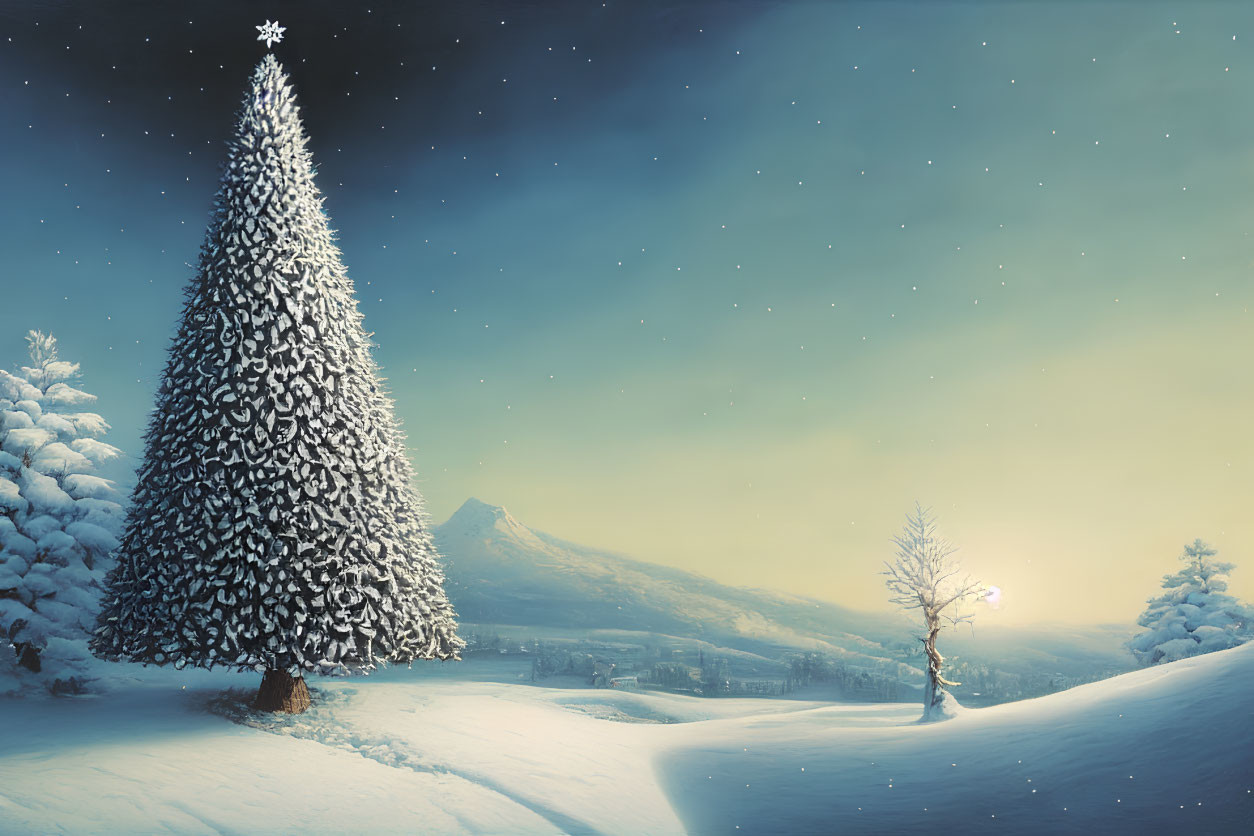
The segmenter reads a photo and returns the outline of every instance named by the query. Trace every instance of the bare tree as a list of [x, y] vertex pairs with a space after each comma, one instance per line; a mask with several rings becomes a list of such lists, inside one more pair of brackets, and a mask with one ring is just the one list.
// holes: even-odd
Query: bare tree
[[936, 650], [936, 638], [944, 622], [953, 625], [971, 620], [974, 614], [961, 612], [961, 604], [983, 598], [989, 592], [984, 585], [960, 574], [958, 562], [952, 557], [957, 548], [938, 535], [935, 516], [916, 502], [914, 511], [909, 513], [902, 531], [892, 538], [897, 548], [895, 561], [885, 563], [886, 584], [892, 596], [891, 601], [907, 609], [919, 609], [923, 615], [925, 634], [921, 636], [928, 662], [922, 722], [946, 719], [946, 688], [962, 684], [946, 680], [941, 673], [945, 658]]

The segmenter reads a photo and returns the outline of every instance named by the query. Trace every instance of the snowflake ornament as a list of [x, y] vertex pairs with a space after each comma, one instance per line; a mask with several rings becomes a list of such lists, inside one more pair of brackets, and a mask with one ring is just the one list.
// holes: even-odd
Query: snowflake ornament
[[272, 42], [281, 42], [286, 28], [279, 26], [277, 21], [273, 22], [267, 20], [264, 25], [260, 25], [255, 27], [260, 33], [257, 40], [266, 42], [267, 48], [271, 47]]

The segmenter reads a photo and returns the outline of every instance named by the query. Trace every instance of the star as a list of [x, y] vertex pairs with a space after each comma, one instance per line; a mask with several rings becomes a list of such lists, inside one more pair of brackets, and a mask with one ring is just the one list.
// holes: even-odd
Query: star
[[260, 25], [255, 27], [260, 33], [257, 40], [266, 42], [267, 48], [271, 47], [272, 42], [281, 42], [286, 28], [279, 26], [277, 21], [272, 23], [267, 19], [264, 25]]

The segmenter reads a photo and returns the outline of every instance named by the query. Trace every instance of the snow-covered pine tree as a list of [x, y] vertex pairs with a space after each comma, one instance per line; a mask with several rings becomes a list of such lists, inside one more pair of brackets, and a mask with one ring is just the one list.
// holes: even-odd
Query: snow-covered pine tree
[[1138, 624], [1148, 629], [1129, 641], [1128, 648], [1142, 666], [1148, 666], [1233, 647], [1254, 638], [1254, 608], [1227, 594], [1228, 574], [1236, 567], [1232, 563], [1215, 560], [1216, 550], [1200, 539], [1185, 547], [1179, 558], [1184, 564], [1180, 570], [1163, 578], [1164, 594], [1149, 600], [1147, 610], [1138, 618]]
[[112, 482], [92, 473], [97, 464], [117, 456], [121, 451], [99, 439], [110, 427], [99, 415], [78, 410], [96, 398], [71, 385], [79, 375], [79, 365], [59, 359], [55, 338], [33, 330], [27, 336], [31, 364], [12, 372], [0, 370], [0, 692], [20, 689], [25, 683], [39, 683], [55, 693], [77, 693], [85, 682], [84, 663], [91, 658], [86, 645], [98, 612], [100, 592], [110, 554], [122, 529], [123, 512]]
[[457, 658], [463, 646], [443, 586], [443, 574], [389, 398], [384, 391], [354, 295], [325, 214], [294, 93], [278, 61], [268, 54], [257, 66], [237, 117], [213, 217], [160, 386], [130, 514], [92, 648], [102, 657], [152, 663], [265, 671], [257, 705], [264, 710], [302, 711], [310, 703], [302, 675], [364, 672], [383, 662]]

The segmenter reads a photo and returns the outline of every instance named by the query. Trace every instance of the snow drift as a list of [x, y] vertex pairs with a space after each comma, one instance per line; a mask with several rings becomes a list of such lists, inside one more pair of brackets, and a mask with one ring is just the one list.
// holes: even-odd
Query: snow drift
[[1247, 646], [1128, 674], [1045, 697], [963, 712], [955, 719], [938, 725], [873, 727], [840, 723], [854, 707], [830, 706], [783, 717], [753, 717], [711, 728], [701, 744], [686, 743], [664, 757], [659, 776], [690, 832], [865, 833], [963, 832], [1036, 833], [1247, 833], [1254, 816], [1254, 707], [1247, 698], [1254, 683], [1254, 646]]
[[1014, 833], [1244, 833], [1254, 812], [1254, 706], [1254, 644], [1152, 668], [1043, 698], [964, 712], [946, 724], [918, 725], [919, 704], [839, 704], [767, 699], [702, 699], [677, 695], [536, 687], [515, 682], [520, 672], [504, 659], [386, 670], [364, 679], [318, 681], [320, 700], [308, 714], [234, 724], [209, 707], [227, 687], [254, 688], [257, 675], [114, 667], [113, 690], [97, 698], [0, 700], [0, 832], [370, 833], [907, 833], [942, 830]]

